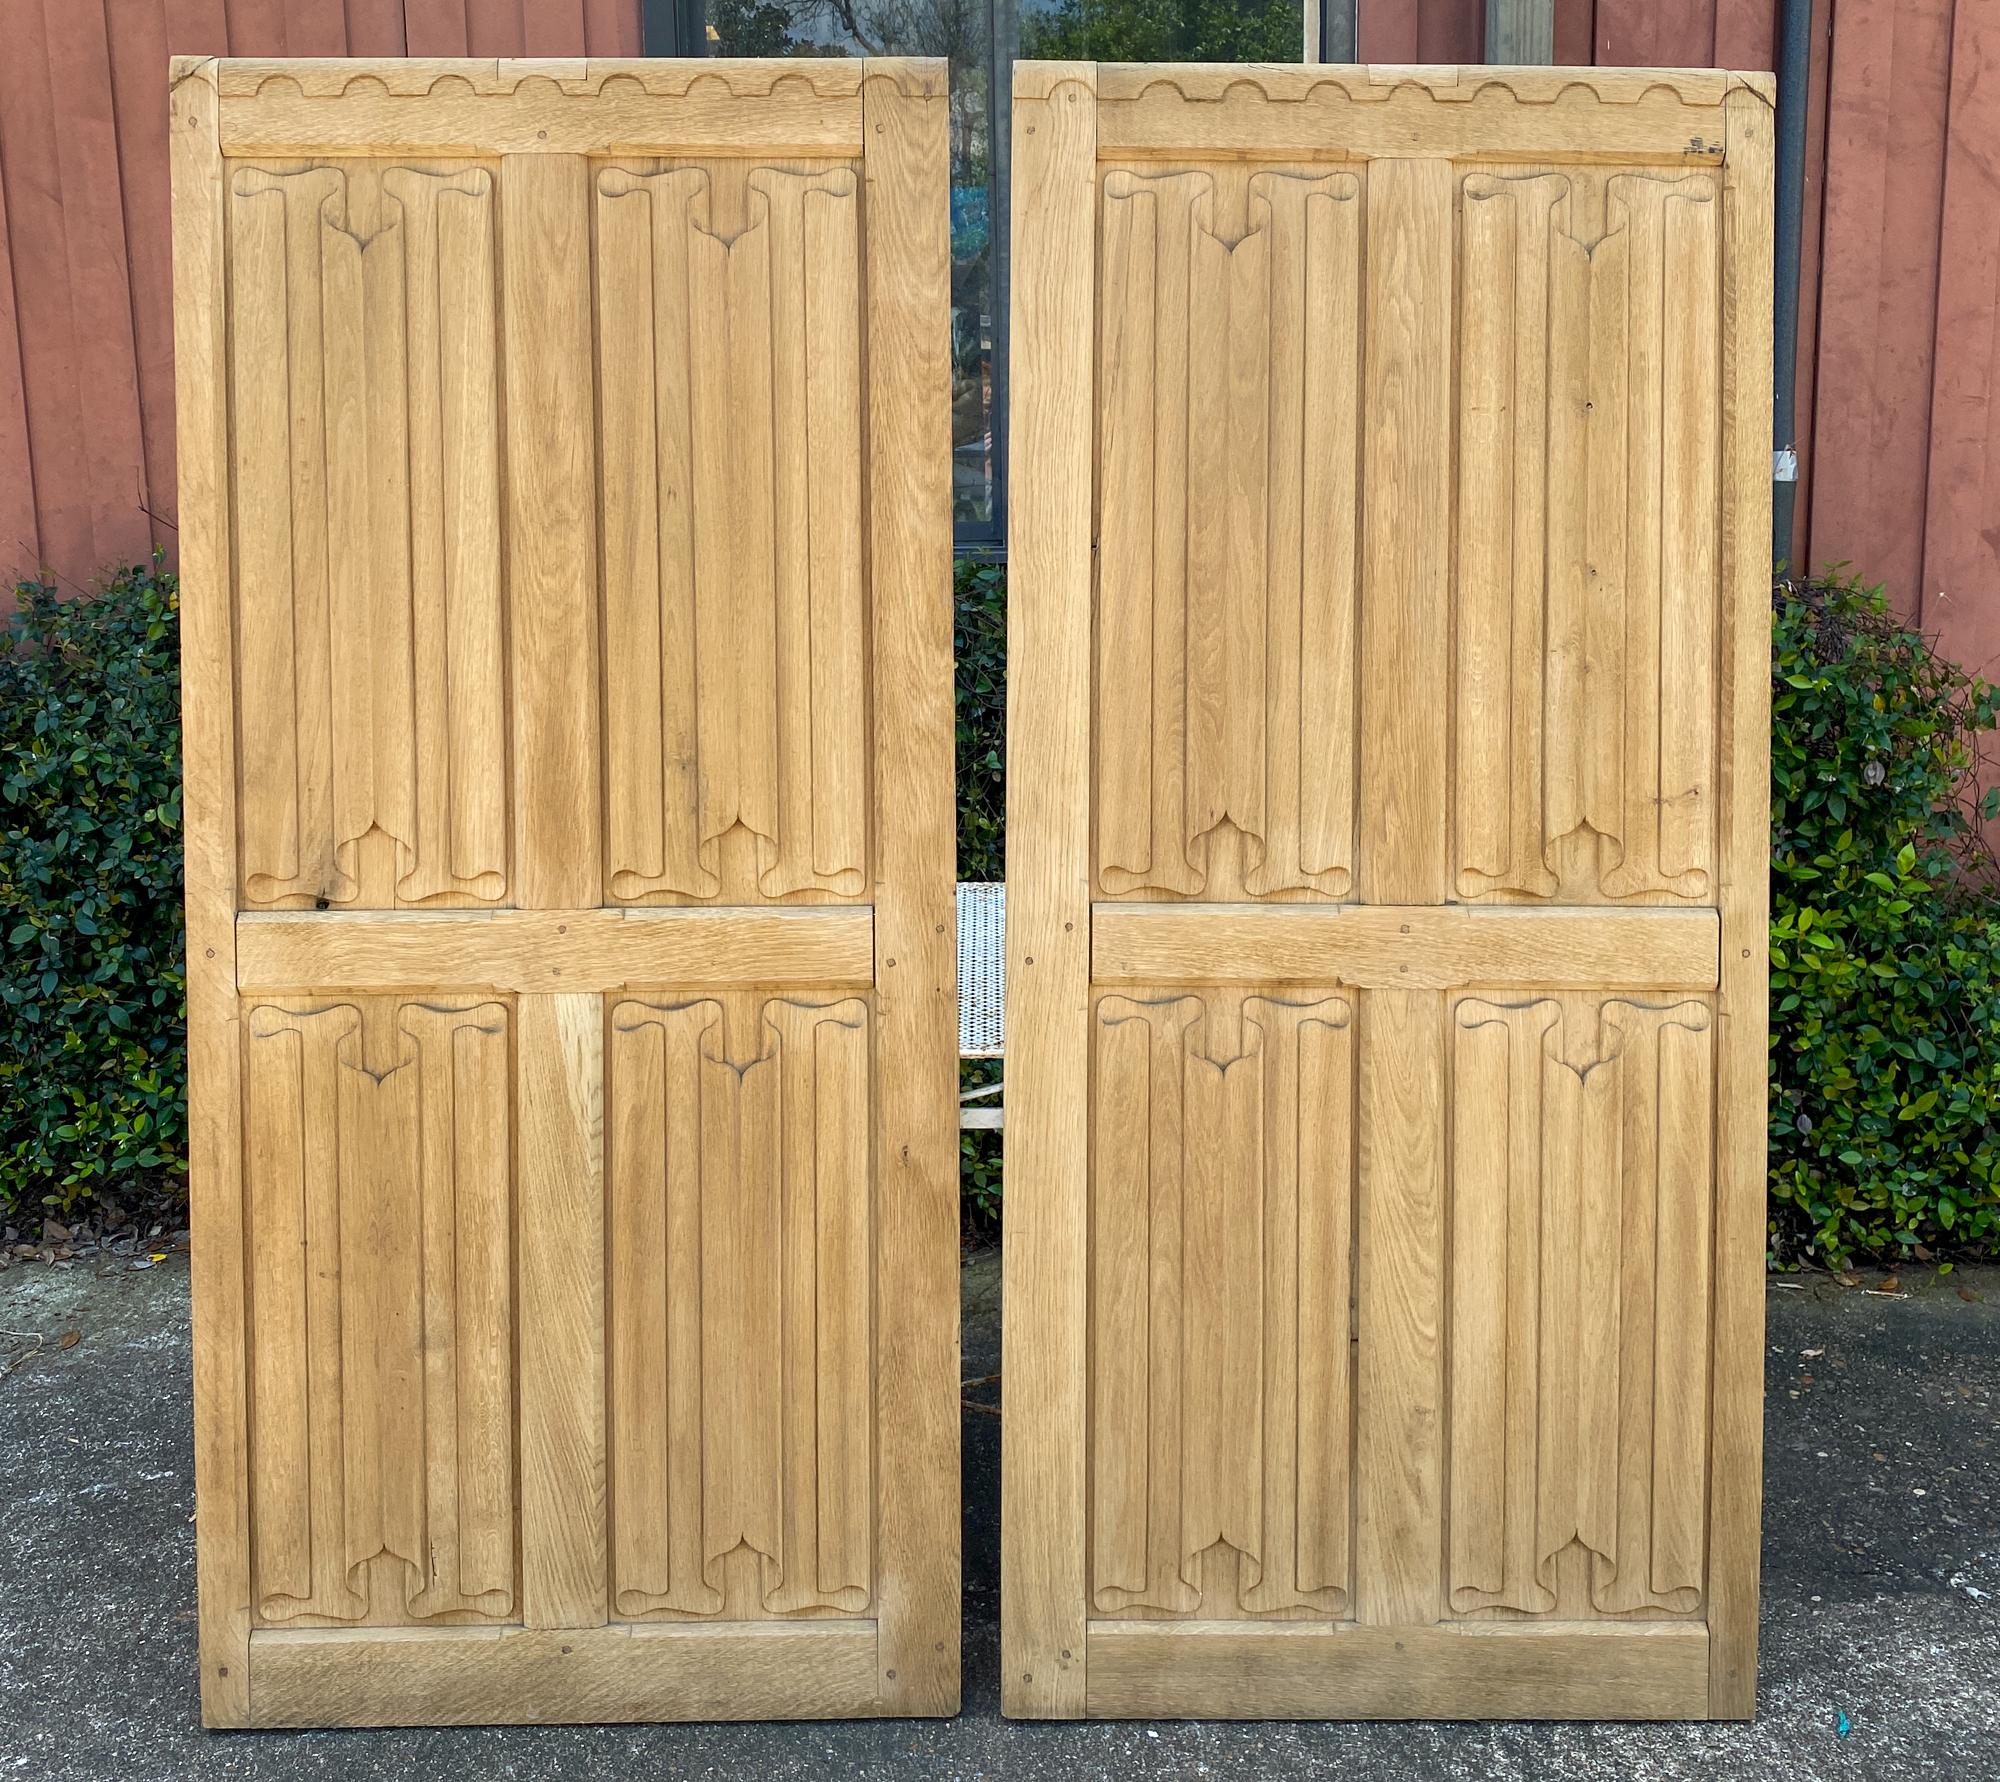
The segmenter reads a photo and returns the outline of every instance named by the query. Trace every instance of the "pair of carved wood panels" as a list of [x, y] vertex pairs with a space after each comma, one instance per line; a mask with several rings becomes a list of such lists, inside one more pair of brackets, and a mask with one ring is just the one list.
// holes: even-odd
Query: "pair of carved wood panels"
[[[957, 1556], [944, 84], [932, 64], [182, 64], [174, 88], [204, 1709], [219, 1724], [922, 1713], [957, 1700]], [[1734, 76], [1150, 69], [1024, 64], [1016, 104], [1005, 1701], [1014, 1714], [1742, 1714], [1754, 1686], [1763, 954], [1763, 381], [1768, 369], [1769, 93]]]

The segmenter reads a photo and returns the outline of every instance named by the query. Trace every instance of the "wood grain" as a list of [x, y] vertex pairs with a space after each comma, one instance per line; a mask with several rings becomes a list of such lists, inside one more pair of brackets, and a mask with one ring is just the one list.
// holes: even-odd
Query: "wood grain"
[[960, 1585], [958, 1292], [957, 983], [951, 674], [948, 283], [948, 110], [942, 64], [868, 60], [863, 71], [869, 249], [865, 305], [870, 454], [865, 499], [872, 550], [874, 721], [878, 1100], [872, 1133], [877, 1169], [876, 1279], [894, 1286], [878, 1299], [875, 1424], [879, 1454], [877, 1690], [887, 1712], [949, 1715], [959, 1706]]
[[876, 1627], [866, 1620], [817, 1625], [778, 1622], [700, 1626], [648, 1624], [571, 1629], [454, 1629], [265, 1631], [251, 1638], [257, 1676], [249, 1723], [266, 1727], [520, 1724], [848, 1718], [881, 1712], [875, 1686]]
[[507, 439], [506, 523], [511, 624], [513, 801], [516, 902], [527, 908], [588, 908], [601, 902], [597, 624], [593, 386], [589, 261], [588, 165], [579, 154], [525, 154], [501, 159], [502, 267], [509, 300], [505, 352]]
[[1448, 161], [1393, 159], [1370, 165], [1365, 328], [1370, 343], [1363, 370], [1360, 757], [1358, 770], [1367, 793], [1360, 806], [1359, 883], [1369, 903], [1443, 903], [1446, 899], [1447, 717], [1435, 694], [1447, 677], [1453, 207], [1453, 177]]
[[1177, 904], [1093, 906], [1092, 976], [1099, 984], [1216, 983], [1335, 983], [1364, 989], [1433, 990], [1469, 984], [1542, 988], [1713, 989], [1718, 977], [1718, 918], [1713, 910], [1619, 910], [1361, 905], [1326, 907]]
[[1769, 109], [1749, 95], [1729, 107], [1729, 250], [1724, 305], [1728, 394], [1724, 433], [1722, 568], [1722, 980], [1716, 1072], [1716, 1207], [1714, 1231], [1713, 1415], [1708, 1562], [1712, 1648], [1710, 1713], [1723, 1718], [1750, 1718], [1756, 1701], [1763, 1426], [1768, 1053], [1770, 639], [1764, 598], [1770, 487], [1760, 470], [1761, 420], [1769, 401], [1769, 313], [1773, 124]]
[[1701, 1718], [1707, 1709], [1708, 1630], [1689, 1624], [1548, 1623], [1502, 1631], [1469, 1625], [1386, 1629], [1345, 1625], [1195, 1623], [1166, 1626], [1093, 1622], [1090, 1629], [1091, 1714], [1114, 1718], [1308, 1719], [1610, 1719]]
[[1088, 1001], [1092, 567], [1090, 438], [1085, 427], [1093, 381], [1095, 182], [1094, 70], [1087, 64], [1020, 62], [1015, 68], [1012, 455], [1009, 586], [1007, 1025], [1011, 1093], [1004, 1152], [1011, 1194], [1003, 1263], [1009, 1311], [1002, 1339], [1010, 1409], [1003, 1427], [1002, 1701], [1005, 1714], [1070, 1719], [1084, 1714], [1086, 1289]]
[[[942, 64], [803, 65], [509, 61], [582, 18], [482, 21], [483, 61], [194, 65], [181, 71], [176, 114], [186, 396], [191, 914], [205, 1712], [219, 1725], [949, 1712], [957, 1705], [956, 986], [952, 908], [946, 101]], [[334, 125], [392, 116], [449, 123], [434, 152], [225, 157], [217, 92]], [[724, 155], [695, 156], [702, 115], [727, 126]], [[617, 146], [591, 166], [570, 141]]]
[[171, 70], [179, 484], [182, 491], [182, 674], [190, 1095], [189, 1136], [197, 1492], [203, 1515], [199, 1553], [201, 1713], [209, 1726], [243, 1725], [249, 1713], [249, 1635], [252, 1603], [240, 1082], [234, 936], [237, 845], [229, 491], [224, 169], [217, 132], [216, 66], [211, 59], [177, 58]]
[[617, 909], [403, 913], [247, 913], [235, 919], [236, 983], [244, 993], [291, 990], [324, 984], [354, 989], [413, 990], [459, 986], [528, 993], [587, 990], [608, 993], [632, 986], [697, 983], [710, 988], [797, 983], [826, 987], [867, 986], [875, 974], [875, 917], [871, 909], [781, 910], [736, 907], [669, 911]]
[[[1757, 312], [1769, 258], [1744, 255], [1733, 118], [1769, 107], [1769, 81], [1695, 72], [1151, 66], [1096, 69], [1096, 256], [1016, 265], [1016, 375], [1030, 391], [1072, 391], [1067, 427], [1032, 418], [1016, 521], [1010, 826], [1015, 1060], [1007, 1124], [1038, 1147], [1010, 1156], [1006, 1703], [1019, 1713], [1659, 1715], [1743, 1712], [1754, 1598], [1757, 1209], [1749, 1137], [1761, 1116], [1761, 1048], [1739, 1044], [1729, 1010], [1762, 997], [1761, 909], [1732, 914], [1764, 872], [1763, 816], [1729, 803], [1759, 775], [1764, 661], [1750, 564]], [[1020, 980], [1074, 915], [1089, 889], [1090, 982]], [[1076, 70], [1024, 63], [1018, 91], [1039, 125]], [[1013, 1654], [1074, 1660], [1076, 1616], [1086, 1618], [1084, 1697]], [[1093, 478], [1096, 558], [1086, 634], [1079, 494]], [[1024, 254], [1053, 237], [1040, 190], [1016, 238]], [[1091, 739], [1088, 828], [1077, 814], [1075, 738]], [[1408, 5], [1367, 27], [1423, 38]], [[1079, 1434], [1088, 1457], [1078, 1517], [1070, 1455]], [[1091, 330], [1049, 320], [1071, 291]]]
[[522, 997], [516, 1005], [518, 1221], [529, 1237], [519, 1257], [522, 1618], [529, 1627], [581, 1628], [604, 1624], [608, 1605], [604, 1286], [603, 1003], [593, 994]]

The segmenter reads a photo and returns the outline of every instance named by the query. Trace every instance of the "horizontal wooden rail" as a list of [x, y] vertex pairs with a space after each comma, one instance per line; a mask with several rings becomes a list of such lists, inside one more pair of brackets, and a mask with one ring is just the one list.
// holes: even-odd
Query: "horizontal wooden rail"
[[1709, 1632], [1697, 1621], [1535, 1623], [1512, 1621], [1400, 1627], [1318, 1623], [1091, 1622], [1087, 1632], [1088, 1711], [1092, 1716], [1122, 1718], [1404, 1718], [1593, 1719], [1702, 1718], [1708, 1711]]
[[1345, 985], [1365, 989], [1440, 990], [1472, 985], [1537, 989], [1704, 991], [1716, 988], [1719, 970], [1719, 919], [1714, 909], [1527, 909], [1517, 907], [1099, 903], [1092, 911], [1092, 978], [1098, 984], [1301, 983]]
[[471, 1627], [264, 1630], [251, 1635], [250, 1724], [263, 1727], [612, 1722], [854, 1717], [878, 1712], [878, 1623], [853, 1621], [619, 1624], [559, 1630]]
[[867, 988], [873, 981], [873, 909], [866, 907], [738, 908], [244, 913], [237, 918], [237, 988], [252, 994], [318, 989], [406, 991], [440, 988], [535, 992], [605, 992], [631, 985], [725, 987], [795, 983], [822, 988]]

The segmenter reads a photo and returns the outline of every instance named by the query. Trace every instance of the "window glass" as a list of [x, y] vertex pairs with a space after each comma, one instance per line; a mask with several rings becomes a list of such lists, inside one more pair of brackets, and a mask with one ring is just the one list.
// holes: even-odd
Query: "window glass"
[[1299, 61], [1302, 54], [1302, 0], [680, 0], [677, 5], [651, 0], [647, 7], [648, 53], [765, 57], [902, 55], [944, 57], [950, 65], [952, 435], [954, 517], [960, 542], [969, 547], [996, 544], [1004, 537], [1009, 94], [1015, 57], [1117, 61]]

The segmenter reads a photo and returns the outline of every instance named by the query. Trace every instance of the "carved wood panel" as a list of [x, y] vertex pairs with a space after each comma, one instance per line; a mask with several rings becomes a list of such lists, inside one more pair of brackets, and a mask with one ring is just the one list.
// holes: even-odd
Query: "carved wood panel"
[[1217, 989], [1198, 994], [1100, 998], [1094, 1016], [1092, 1255], [1092, 1605], [1102, 1615], [1153, 1612], [1214, 1618], [1344, 1611], [1349, 1602], [1351, 1384], [1348, 1363], [1353, 1174], [1353, 1003], [1340, 995], [1302, 990], [1269, 996]]
[[1573, 995], [1503, 1003], [1467, 997], [1453, 1008], [1450, 1600], [1454, 1612], [1499, 1609], [1538, 1615], [1689, 1612], [1700, 1607], [1704, 1575], [1713, 1131], [1712, 1015], [1703, 1001], [1656, 1004]]
[[614, 1606], [622, 1618], [860, 1613], [871, 1604], [872, 1421], [870, 1407], [870, 1021], [866, 1001], [814, 1002], [740, 994], [685, 1001], [626, 999], [612, 1004], [608, 1084]]
[[1100, 369], [1102, 528], [1098, 606], [1098, 878], [1104, 895], [1222, 897], [1347, 892], [1353, 865], [1355, 542], [1361, 185], [1354, 171], [1254, 171], [1206, 166], [1175, 173], [1116, 169], [1103, 174]]
[[173, 67], [201, 1671], [205, 1718], [224, 1726], [940, 1715], [958, 1702], [956, 978], [952, 921], [948, 89], [941, 61], [224, 60], [180, 58]]
[[1718, 545], [1714, 523], [1720, 468], [1720, 185], [1712, 173], [1469, 172], [1461, 183], [1457, 721], [1459, 729], [1455, 893], [1593, 901], [1661, 895], [1712, 901]]
[[1038, 1716], [1741, 1717], [1754, 1705], [1766, 1079], [1771, 93], [1744, 76], [1647, 71], [1048, 64], [1016, 66], [1012, 309], [1007, 1207], [1002, 1696], [1007, 1713]]
[[250, 1189], [251, 1465], [258, 1615], [266, 1622], [394, 1623], [517, 1616], [510, 1021], [502, 1002], [357, 996], [338, 1000], [252, 1003], [245, 1008], [245, 1176]]
[[242, 708], [243, 885], [247, 904], [387, 905], [503, 900], [508, 874], [493, 173], [486, 167], [343, 162], [296, 170], [240, 163], [230, 174], [227, 199], [232, 307], [230, 375], [236, 393], [233, 468], [238, 511], [237, 625], [246, 693]]
[[856, 169], [722, 162], [651, 170], [613, 162], [594, 172], [599, 350], [621, 373], [605, 383], [603, 409], [609, 894], [612, 899], [759, 901], [803, 892], [860, 897], [867, 873], [865, 610], [861, 528], [860, 183]]

